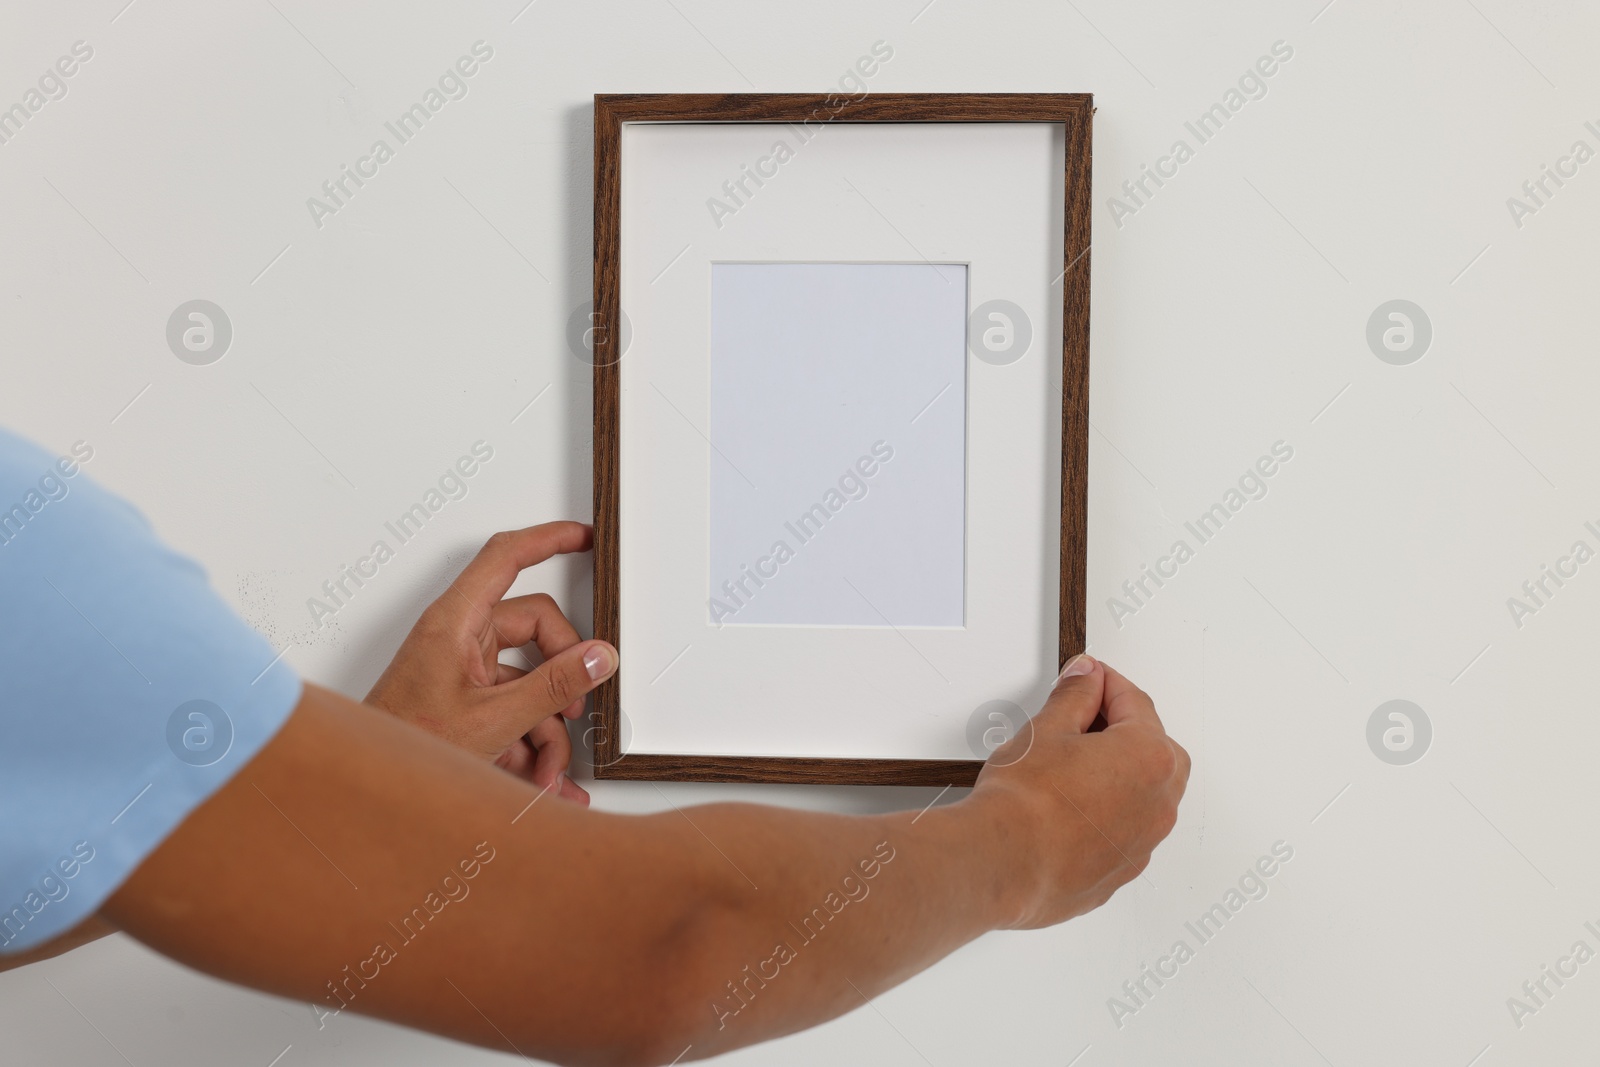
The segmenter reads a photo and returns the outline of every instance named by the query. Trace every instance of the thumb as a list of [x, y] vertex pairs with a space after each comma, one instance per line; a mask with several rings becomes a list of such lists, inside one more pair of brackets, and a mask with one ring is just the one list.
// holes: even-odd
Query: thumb
[[551, 657], [519, 678], [494, 686], [492, 690], [506, 745], [525, 734], [546, 719], [561, 712], [614, 674], [619, 662], [617, 650], [604, 641], [593, 640], [579, 643]]
[[1038, 717], [1056, 726], [1078, 734], [1086, 732], [1102, 710], [1106, 675], [1104, 667], [1096, 660], [1086, 654], [1080, 654], [1069, 661], [1063, 670]]

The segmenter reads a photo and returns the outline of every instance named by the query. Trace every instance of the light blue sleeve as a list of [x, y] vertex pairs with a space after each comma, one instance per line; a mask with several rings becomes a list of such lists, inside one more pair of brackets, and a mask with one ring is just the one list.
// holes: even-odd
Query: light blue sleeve
[[35, 947], [89, 917], [186, 816], [246, 765], [280, 728], [300, 698], [300, 681], [275, 652], [219, 599], [196, 564], [164, 547], [139, 512], [90, 481], [82, 466], [93, 459], [93, 446], [79, 441], [66, 456], [53, 456], [0, 429], [0, 836], [0, 954]]

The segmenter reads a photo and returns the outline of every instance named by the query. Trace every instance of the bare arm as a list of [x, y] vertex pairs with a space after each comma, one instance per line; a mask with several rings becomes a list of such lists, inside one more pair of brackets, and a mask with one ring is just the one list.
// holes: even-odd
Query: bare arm
[[[587, 804], [587, 792], [565, 776], [572, 750], [564, 721], [582, 713], [584, 694], [615, 671], [618, 656], [604, 641], [583, 641], [547, 593], [502, 599], [520, 572], [558, 555], [586, 551], [592, 543], [592, 527], [575, 522], [559, 521], [496, 534], [452, 585], [423, 614], [365, 701], [505, 770], [568, 799]], [[33, 950], [0, 956], [0, 972], [50, 959], [117, 931], [100, 916], [95, 916]], [[531, 672], [499, 663], [500, 652], [517, 648], [525, 658], [530, 647], [541, 657]]]
[[[167, 955], [223, 978], [316, 1004], [324, 1026], [338, 1026], [341, 1007], [556, 1062], [633, 1064], [695, 1059], [803, 1028], [852, 1009], [991, 928], [1046, 925], [1091, 909], [1137, 873], [1171, 825], [1187, 773], [1187, 756], [1163, 734], [1146, 697], [1114, 673], [1095, 664], [1087, 675], [1066, 680], [1038, 718], [1029, 754], [1006, 768], [993, 761], [970, 797], [922, 815], [836, 816], [728, 803], [641, 817], [596, 813], [535, 787], [386, 715], [312, 686], [280, 735], [146, 860], [104, 910], [116, 925]], [[1102, 734], [1083, 732], [1102, 710], [1111, 724]]]

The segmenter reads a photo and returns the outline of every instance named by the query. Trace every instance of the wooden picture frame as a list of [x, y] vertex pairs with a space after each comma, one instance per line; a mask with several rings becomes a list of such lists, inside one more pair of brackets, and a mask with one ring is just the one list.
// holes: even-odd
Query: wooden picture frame
[[[593, 462], [595, 636], [618, 645], [626, 671], [628, 650], [621, 646], [619, 547], [620, 493], [620, 351], [621, 273], [622, 128], [629, 123], [1061, 123], [1065, 134], [1064, 230], [1062, 273], [1061, 517], [1058, 658], [1062, 665], [1085, 645], [1091, 202], [1091, 128], [1093, 107], [1091, 94], [967, 94], [875, 93], [856, 98], [832, 94], [654, 94], [596, 95], [594, 102]], [[983, 764], [976, 759], [821, 758], [623, 753], [619, 674], [595, 690], [594, 773], [600, 779], [944, 786], [971, 786]]]

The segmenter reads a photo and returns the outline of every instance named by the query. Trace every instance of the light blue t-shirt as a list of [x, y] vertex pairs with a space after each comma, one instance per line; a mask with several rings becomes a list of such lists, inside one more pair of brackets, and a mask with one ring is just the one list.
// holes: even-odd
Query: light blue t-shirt
[[21, 951], [46, 941], [86, 919], [187, 816], [243, 767], [276, 734], [299, 699], [300, 681], [274, 650], [217, 598], [198, 565], [164, 547], [138, 511], [90, 481], [81, 468], [94, 459], [94, 446], [82, 440], [58, 457], [0, 429], [0, 953]]

